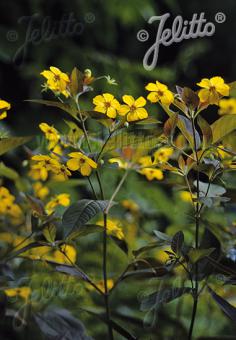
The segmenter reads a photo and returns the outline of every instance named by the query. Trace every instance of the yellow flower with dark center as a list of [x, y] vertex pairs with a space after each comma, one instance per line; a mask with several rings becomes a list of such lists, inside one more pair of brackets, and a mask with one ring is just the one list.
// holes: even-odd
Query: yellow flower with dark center
[[52, 214], [55, 210], [57, 206], [62, 206], [66, 207], [69, 206], [70, 202], [70, 195], [65, 193], [55, 196], [52, 200], [51, 200], [47, 203], [45, 209], [48, 214]]
[[12, 195], [10, 193], [8, 189], [4, 187], [0, 187], [0, 214], [3, 214], [16, 219], [20, 218], [22, 215], [22, 211], [19, 205], [15, 203], [15, 197]]
[[7, 112], [11, 107], [10, 103], [8, 103], [8, 102], [4, 100], [0, 100], [0, 120], [1, 120], [7, 117]]
[[32, 164], [30, 168], [30, 170], [28, 174], [32, 179], [36, 180], [40, 180], [44, 181], [47, 180], [48, 176], [48, 170], [43, 166], [39, 163], [35, 164]]
[[146, 119], [148, 117], [148, 113], [144, 107], [146, 105], [146, 101], [144, 97], [142, 97], [142, 96], [135, 100], [132, 96], [128, 95], [124, 95], [122, 98], [125, 104], [120, 106], [119, 111], [118, 109], [119, 114], [123, 116], [127, 115], [127, 121], [130, 122]]
[[9, 297], [20, 297], [26, 300], [28, 299], [31, 294], [31, 288], [29, 287], [18, 287], [16, 288], [9, 288], [4, 290], [5, 294]]
[[[121, 222], [119, 220], [115, 219], [107, 219], [107, 233], [116, 237], [121, 240], [124, 239], [124, 234], [121, 226]], [[104, 221], [102, 220], [103, 221], [98, 221], [96, 224], [99, 226], [104, 227]]]
[[173, 153], [173, 148], [169, 147], [163, 147], [159, 148], [156, 152], [155, 150], [154, 157], [155, 161], [161, 163], [166, 163], [169, 159]]
[[47, 79], [47, 81], [46, 86], [51, 90], [54, 92], [63, 94], [65, 97], [69, 97], [70, 94], [67, 88], [68, 84], [69, 84], [70, 80], [67, 74], [62, 72], [56, 67], [51, 66], [50, 69], [51, 70], [44, 70], [43, 72], [39, 73]]
[[50, 126], [46, 123], [41, 123], [39, 126], [39, 127], [44, 133], [46, 138], [49, 142], [48, 149], [50, 150], [54, 148], [60, 139], [60, 135], [58, 131], [52, 126]]
[[47, 170], [48, 171], [52, 171], [55, 173], [57, 173], [61, 167], [61, 165], [59, 161], [58, 160], [47, 155], [36, 155], [32, 157], [33, 162], [34, 161], [36, 161], [38, 162], [38, 166]]
[[109, 158], [109, 163], [113, 164], [117, 164], [120, 169], [128, 169], [131, 165], [130, 163], [120, 158], [111, 158], [110, 160]]
[[151, 91], [150, 92], [147, 97], [148, 101], [149, 99], [151, 103], [161, 102], [161, 104], [169, 106], [174, 100], [174, 96], [172, 92], [169, 90], [167, 86], [163, 84], [158, 81], [155, 82], [157, 83], [150, 83], [144, 88], [149, 91]]
[[201, 89], [198, 94], [201, 102], [209, 104], [214, 104], [218, 105], [219, 101], [219, 99], [223, 96], [228, 96], [230, 88], [229, 85], [225, 84], [224, 79], [221, 77], [217, 76], [209, 79], [205, 78], [201, 80], [202, 81], [196, 84], [203, 89]]
[[150, 168], [144, 168], [140, 170], [139, 169], [139, 173], [146, 176], [146, 178], [150, 181], [154, 180], [152, 179], [162, 180], [164, 178], [163, 173], [160, 169]]
[[231, 98], [229, 99], [224, 99], [220, 100], [219, 105], [219, 109], [218, 113], [221, 115], [228, 114], [236, 114], [236, 100], [235, 98]]
[[93, 102], [95, 106], [94, 110], [105, 114], [110, 118], [116, 118], [117, 114], [117, 109], [118, 111], [120, 107], [120, 103], [115, 99], [113, 95], [108, 93], [104, 93], [104, 94], [96, 96], [97, 97], [93, 98]]
[[124, 199], [126, 200], [121, 201], [121, 205], [126, 209], [134, 213], [138, 212], [139, 211], [139, 207], [137, 203], [132, 200], [128, 199]]
[[72, 158], [67, 161], [67, 166], [71, 171], [75, 171], [79, 170], [82, 175], [84, 176], [88, 176], [91, 174], [92, 170], [97, 168], [97, 163], [92, 160], [92, 159], [80, 152], [73, 152], [68, 155], [68, 156]]
[[33, 189], [36, 197], [43, 200], [47, 195], [48, 197], [49, 191], [48, 187], [44, 186], [41, 182], [37, 182], [33, 184]]

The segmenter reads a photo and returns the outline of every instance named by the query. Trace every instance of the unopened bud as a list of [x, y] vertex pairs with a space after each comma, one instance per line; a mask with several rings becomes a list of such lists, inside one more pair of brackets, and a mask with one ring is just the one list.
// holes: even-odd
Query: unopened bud
[[89, 69], [85, 69], [84, 71], [84, 75], [86, 78], [90, 78], [92, 75], [92, 71]]
[[127, 129], [129, 127], [129, 123], [127, 122], [125, 122], [124, 125]]
[[99, 161], [100, 165], [104, 165], [104, 160], [102, 159]]

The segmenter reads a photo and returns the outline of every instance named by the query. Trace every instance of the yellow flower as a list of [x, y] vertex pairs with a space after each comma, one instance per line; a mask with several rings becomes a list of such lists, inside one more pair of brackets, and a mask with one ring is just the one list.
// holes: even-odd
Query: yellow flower
[[33, 189], [36, 197], [43, 200], [49, 193], [49, 191], [48, 187], [44, 186], [43, 185], [41, 182], [37, 182], [33, 184]]
[[18, 204], [14, 203], [15, 201], [15, 197], [12, 195], [10, 193], [8, 189], [4, 187], [0, 187], [0, 214], [4, 214], [10, 216], [8, 217], [16, 218], [16, 219], [22, 216], [22, 211]]
[[117, 110], [121, 107], [120, 106], [119, 102], [115, 99], [113, 95], [108, 93], [104, 93], [104, 94], [96, 96], [97, 97], [93, 98], [93, 102], [95, 106], [94, 110], [105, 114], [110, 118], [116, 118], [117, 114]]
[[71, 157], [71, 159], [67, 161], [67, 165], [70, 170], [75, 171], [79, 170], [82, 175], [84, 176], [88, 176], [91, 174], [92, 170], [97, 168], [97, 164], [90, 158], [80, 152], [73, 152], [69, 154], [69, 157]]
[[124, 199], [126, 200], [121, 201], [121, 205], [126, 209], [131, 211], [131, 212], [135, 213], [139, 211], [139, 207], [137, 203], [132, 200], [128, 199]]
[[144, 97], [142, 97], [142, 96], [135, 100], [132, 96], [128, 95], [124, 95], [122, 98], [125, 104], [126, 105], [121, 105], [118, 111], [120, 115], [125, 116], [123, 115], [127, 115], [127, 121], [130, 122], [146, 119], [148, 117], [148, 113], [144, 107], [146, 105], [146, 101]]
[[26, 300], [28, 299], [31, 293], [31, 288], [29, 287], [18, 287], [16, 288], [9, 288], [5, 290], [4, 289], [5, 294], [9, 297], [14, 297], [18, 296]]
[[44, 167], [42, 167], [40, 163], [36, 164], [32, 164], [29, 173], [29, 175], [32, 179], [36, 180], [40, 180], [45, 181], [48, 177], [48, 170]]
[[126, 161], [120, 158], [111, 158], [110, 160], [109, 158], [109, 164], [110, 162], [112, 164], [117, 163], [119, 168], [122, 169], [126, 169], [130, 167], [130, 164]]
[[54, 250], [52, 247], [48, 246], [42, 246], [35, 248], [33, 248], [21, 254], [21, 256], [34, 260], [50, 261], [62, 264], [70, 264], [70, 265], [75, 263], [77, 254], [76, 249], [72, 246], [67, 244], [63, 244], [65, 245], [61, 246], [61, 251], [59, 250]]
[[[113, 219], [107, 219], [107, 233], [110, 235], [116, 236], [117, 238], [121, 240], [124, 239], [124, 234], [122, 228], [119, 226], [121, 222], [119, 220]], [[104, 227], [104, 221], [102, 220], [103, 221], [98, 221], [96, 224], [99, 226]]]
[[166, 163], [169, 159], [170, 157], [173, 153], [173, 148], [169, 147], [163, 147], [159, 148], [156, 152], [155, 150], [154, 157], [155, 161], [161, 163]]
[[214, 104], [218, 105], [220, 97], [223, 96], [228, 96], [229, 94], [229, 89], [230, 89], [229, 85], [225, 84], [224, 79], [221, 77], [217, 76], [209, 79], [206, 78], [202, 79], [200, 83], [197, 83], [198, 86], [202, 88], [199, 92], [198, 95], [200, 99], [200, 101], [205, 103], [205, 102], [209, 104]]
[[189, 191], [181, 191], [180, 190], [179, 195], [182, 201], [190, 203], [192, 203], [192, 199], [191, 194]]
[[58, 68], [52, 66], [51, 65], [50, 70], [44, 70], [43, 72], [39, 73], [47, 79], [47, 87], [53, 91], [54, 92], [63, 94], [67, 98], [70, 94], [68, 90], [67, 89], [68, 83], [69, 85], [70, 80], [67, 74], [60, 71]]
[[139, 173], [146, 176], [146, 178], [150, 181], [154, 180], [152, 179], [162, 180], [164, 178], [163, 173], [160, 169], [150, 168], [145, 168], [140, 170], [139, 169]]
[[151, 91], [146, 98], [151, 101], [149, 102], [155, 103], [160, 101], [163, 105], [168, 105], [168, 106], [174, 101], [174, 97], [172, 93], [168, 88], [167, 86], [157, 81], [155, 82], [157, 83], [149, 83], [145, 88], [146, 90]]
[[60, 139], [60, 136], [58, 131], [52, 126], [50, 126], [46, 123], [41, 123], [39, 126], [39, 127], [44, 133], [47, 140], [48, 138], [49, 142], [48, 149], [50, 150], [54, 148]]
[[[105, 292], [104, 280], [102, 280], [98, 282], [97, 281], [96, 285], [104, 294]], [[114, 281], [112, 279], [108, 279], [107, 281], [107, 285], [108, 291], [114, 286]]]
[[37, 164], [37, 168], [42, 171], [40, 175], [44, 178], [47, 178], [48, 172], [49, 171], [51, 171], [57, 174], [58, 173], [59, 173], [62, 166], [58, 160], [47, 155], [36, 155], [32, 157], [32, 160], [38, 162]]
[[68, 194], [63, 193], [56, 196], [51, 200], [47, 203], [45, 209], [48, 214], [52, 214], [55, 210], [56, 207], [60, 205], [65, 207], [69, 206], [70, 202], [70, 195]]
[[11, 107], [10, 103], [8, 103], [8, 102], [4, 100], [0, 100], [0, 120], [1, 120], [7, 117], [7, 112]]
[[219, 109], [218, 113], [221, 115], [226, 114], [236, 114], [236, 100], [235, 98], [231, 98], [229, 99], [224, 99], [220, 100], [219, 105]]
[[156, 163], [154, 159], [153, 160], [151, 156], [144, 156], [138, 159], [140, 160], [138, 161], [142, 166], [143, 167], [148, 167], [156, 165]]

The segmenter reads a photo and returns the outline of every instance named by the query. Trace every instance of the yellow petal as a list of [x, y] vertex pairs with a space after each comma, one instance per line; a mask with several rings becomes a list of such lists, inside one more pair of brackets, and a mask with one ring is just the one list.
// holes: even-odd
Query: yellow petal
[[93, 104], [97, 105], [98, 106], [102, 104], [103, 106], [105, 102], [105, 101], [104, 97], [101, 95], [99, 95], [93, 98]]
[[109, 107], [107, 110], [107, 116], [110, 118], [116, 118], [116, 111], [113, 107]]
[[158, 89], [157, 85], [154, 83], [150, 83], [146, 85], [145, 89], [149, 91], [153, 91], [151, 92], [156, 91], [158, 90]]
[[79, 169], [80, 168], [80, 164], [78, 160], [79, 159], [73, 159], [75, 158], [71, 159], [67, 161], [67, 166], [70, 170], [75, 171]]
[[113, 95], [108, 93], [104, 93], [103, 96], [104, 97], [106, 102], [111, 102], [114, 98], [114, 96]]
[[133, 97], [129, 95], [124, 95], [122, 98], [125, 104], [126, 104], [131, 107], [134, 103], [135, 101]]
[[81, 166], [80, 171], [83, 176], [88, 176], [90, 175], [92, 170], [89, 164], [87, 163], [85, 163]]
[[159, 101], [159, 97], [157, 93], [158, 92], [150, 92], [147, 97], [147, 98], [151, 103], [155, 103]]
[[198, 83], [197, 84], [197, 85], [203, 88], [209, 89], [211, 85], [210, 80], [206, 78], [204, 78]]
[[118, 110], [119, 115], [123, 116], [127, 114], [130, 110], [130, 107], [127, 105], [120, 105], [120, 108]]
[[135, 99], [135, 104], [134, 105], [139, 108], [145, 106], [146, 104], [146, 99], [144, 97], [140, 96], [136, 101]]

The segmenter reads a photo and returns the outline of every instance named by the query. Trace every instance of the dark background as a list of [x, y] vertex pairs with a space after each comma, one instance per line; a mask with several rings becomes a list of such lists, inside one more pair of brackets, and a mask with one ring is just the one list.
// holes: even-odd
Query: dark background
[[[236, 9], [236, 0], [195, 1], [155, 0], [85, 0], [59, 1], [37, 0], [1, 0], [0, 5], [1, 20], [0, 25], [0, 97], [12, 103], [12, 109], [9, 114], [9, 119], [3, 123], [15, 134], [19, 135], [23, 134], [36, 133], [39, 122], [44, 121], [55, 123], [59, 114], [52, 109], [23, 101], [29, 98], [41, 98], [42, 77], [38, 75], [42, 70], [54, 65], [68, 72], [75, 66], [82, 70], [86, 68], [91, 68], [95, 76], [109, 74], [117, 80], [119, 87], [111, 87], [110, 91], [121, 95], [128, 92], [134, 96], [145, 94], [144, 85], [149, 81], [157, 79], [167, 83], [173, 88], [175, 84], [192, 86], [203, 77], [222, 75], [228, 82], [236, 79], [236, 65], [234, 61], [236, 53], [235, 41], [236, 25], [235, 19]], [[216, 12], [224, 12], [227, 20], [221, 24], [215, 23], [216, 29], [214, 36], [185, 41], [166, 47], [161, 46], [158, 63], [154, 71], [148, 72], [142, 67], [142, 60], [145, 53], [154, 41], [158, 24], [147, 25], [147, 19], [153, 15], [161, 15], [167, 12], [171, 13], [168, 23], [169, 28], [176, 15], [182, 15], [185, 19], [190, 20], [193, 14], [204, 12], [207, 20], [214, 22]], [[51, 33], [56, 21], [60, 21], [71, 13], [76, 20], [79, 33], [65, 36], [59, 35], [55, 39], [45, 38], [45, 27], [43, 23], [46, 17], [50, 17]], [[25, 50], [25, 54], [21, 53], [25, 42], [29, 18], [38, 13], [33, 22], [32, 29], [41, 29], [36, 43], [29, 43]], [[138, 42], [136, 35], [140, 29], [146, 29], [151, 33], [148, 42]], [[104, 82], [100, 82], [96, 90], [107, 90]]]

